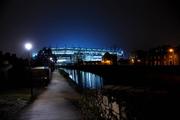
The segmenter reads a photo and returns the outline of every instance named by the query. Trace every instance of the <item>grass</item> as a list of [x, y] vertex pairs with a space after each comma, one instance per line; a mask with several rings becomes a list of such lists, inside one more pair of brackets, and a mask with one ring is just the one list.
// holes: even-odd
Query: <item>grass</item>
[[16, 114], [26, 106], [30, 101], [31, 100], [30, 91], [29, 89], [17, 89], [19, 90], [15, 89], [17, 90], [6, 90], [0, 91], [0, 119], [3, 120], [12, 120]]

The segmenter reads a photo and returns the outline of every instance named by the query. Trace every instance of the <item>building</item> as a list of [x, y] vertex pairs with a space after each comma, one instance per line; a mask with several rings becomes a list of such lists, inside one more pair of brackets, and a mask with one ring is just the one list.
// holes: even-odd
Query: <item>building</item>
[[115, 54], [111, 54], [107, 52], [102, 56], [102, 64], [109, 65], [116, 65], [117, 63], [117, 55]]
[[156, 48], [150, 49], [147, 56], [147, 64], [152, 65], [177, 65], [179, 64], [178, 61], [177, 49], [174, 47], [168, 46], [170, 45], [164, 45], [166, 46], [161, 46]]
[[147, 52], [142, 50], [135, 50], [137, 51], [133, 51], [130, 55], [129, 60], [130, 58], [130, 62], [128, 63], [132, 64], [141, 65], [147, 64], [146, 63]]
[[165, 46], [161, 46], [154, 48], [153, 48], [146, 52], [146, 51], [139, 50], [134, 52], [133, 53], [132, 55], [131, 53], [129, 60], [130, 58], [130, 63], [132, 64], [149, 65], [155, 66], [160, 65], [179, 65], [180, 63], [180, 47], [172, 47], [168, 45], [163, 45]]
[[177, 64], [180, 65], [180, 45], [176, 47], [177, 60]]
[[98, 63], [102, 61], [102, 59], [103, 55], [107, 52], [111, 54], [115, 54], [117, 55], [117, 59], [123, 58], [124, 54], [123, 50], [119, 49], [113, 50], [115, 49], [99, 49], [83, 48], [51, 48], [53, 55], [54, 53], [57, 57], [57, 64], [60, 65], [69, 64], [80, 63], [78, 62], [83, 63], [81, 62], [86, 63], [94, 63], [94, 62]]

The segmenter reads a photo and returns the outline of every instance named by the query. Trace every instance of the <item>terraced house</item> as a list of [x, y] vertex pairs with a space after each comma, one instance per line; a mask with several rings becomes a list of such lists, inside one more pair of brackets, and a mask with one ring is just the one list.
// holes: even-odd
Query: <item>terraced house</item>
[[130, 55], [130, 60], [131, 64], [138, 64], [153, 65], [153, 66], [160, 65], [180, 65], [180, 46], [174, 47], [167, 45], [163, 45], [165, 46], [161, 46], [154, 48], [153, 48], [148, 51], [141, 51], [141, 53], [139, 49], [139, 51], [132, 52], [134, 53]]

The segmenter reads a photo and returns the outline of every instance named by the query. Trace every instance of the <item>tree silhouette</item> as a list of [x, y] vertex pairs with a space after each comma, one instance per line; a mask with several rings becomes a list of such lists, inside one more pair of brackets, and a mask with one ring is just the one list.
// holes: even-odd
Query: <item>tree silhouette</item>
[[55, 54], [53, 54], [51, 49], [49, 48], [44, 47], [43, 49], [39, 51], [33, 62], [33, 66], [45, 66], [50, 67], [52, 71], [55, 69], [55, 64], [57, 60], [57, 58]]

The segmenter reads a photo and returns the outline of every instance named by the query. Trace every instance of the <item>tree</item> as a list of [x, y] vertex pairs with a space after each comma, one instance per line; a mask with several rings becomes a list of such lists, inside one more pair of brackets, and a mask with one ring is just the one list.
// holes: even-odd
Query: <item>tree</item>
[[57, 60], [57, 58], [55, 54], [53, 54], [51, 49], [49, 48], [44, 47], [43, 49], [39, 51], [33, 63], [33, 66], [46, 66], [50, 67], [52, 71], [55, 69], [55, 64]]

